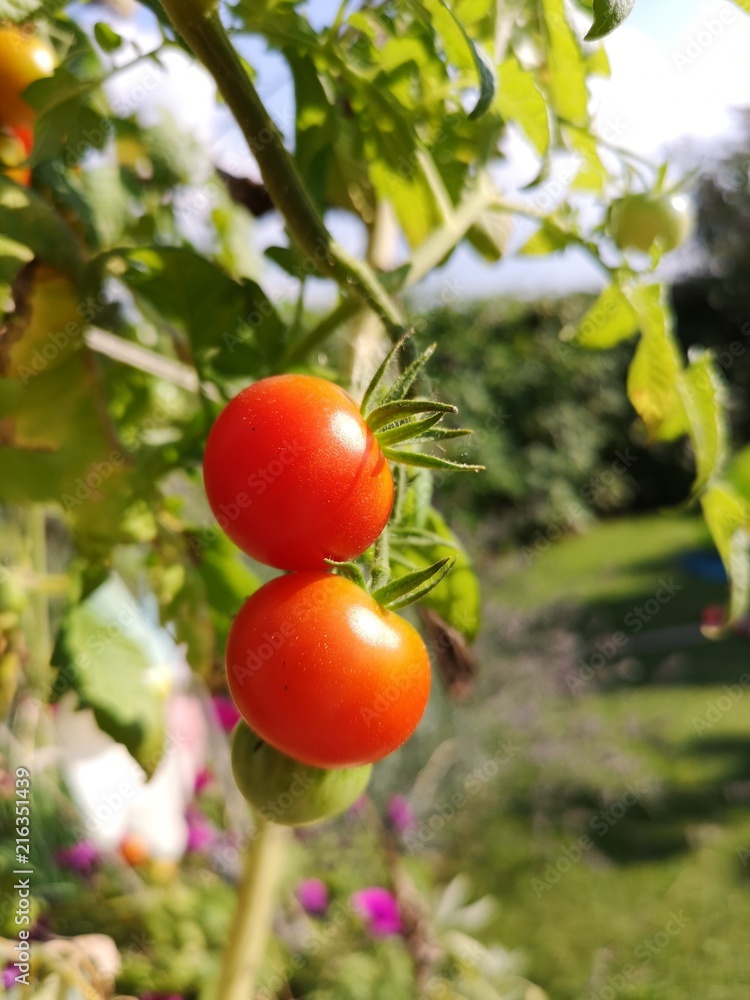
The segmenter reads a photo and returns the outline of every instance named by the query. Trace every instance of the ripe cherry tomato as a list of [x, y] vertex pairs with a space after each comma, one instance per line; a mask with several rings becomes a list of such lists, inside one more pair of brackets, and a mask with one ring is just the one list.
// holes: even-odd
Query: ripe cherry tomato
[[264, 585], [247, 600], [232, 623], [227, 644], [227, 672], [230, 691], [244, 720], [261, 738], [292, 758], [319, 768], [348, 767], [374, 762], [392, 752], [412, 734], [424, 712], [430, 688], [429, 657], [420, 635], [408, 622], [377, 604], [364, 590], [342, 576], [306, 570], [279, 577]]
[[40, 38], [21, 29], [12, 27], [0, 27], [0, 124], [21, 126], [33, 124], [36, 114], [33, 108], [22, 99], [23, 92], [34, 82], [53, 73], [55, 65], [55, 56], [51, 47]]
[[208, 438], [204, 460], [204, 480], [209, 502], [221, 527], [240, 548], [259, 561], [282, 569], [323, 569], [327, 557], [343, 562], [361, 555], [381, 533], [390, 515], [394, 492], [392, 474], [378, 444], [348, 393], [332, 383], [312, 376], [289, 374], [262, 379], [238, 394], [220, 414]]
[[233, 732], [231, 748], [232, 769], [239, 790], [266, 820], [280, 824], [296, 826], [312, 824], [340, 814], [350, 807], [366, 788], [372, 769], [371, 765], [352, 768], [322, 769], [303, 764], [287, 756], [261, 739], [241, 720]]
[[661, 196], [648, 194], [627, 195], [614, 202], [610, 208], [609, 219], [610, 232], [616, 243], [623, 249], [637, 249], [647, 253], [658, 239], [665, 253], [674, 250], [686, 240], [692, 229], [692, 212], [689, 201], [682, 195]]

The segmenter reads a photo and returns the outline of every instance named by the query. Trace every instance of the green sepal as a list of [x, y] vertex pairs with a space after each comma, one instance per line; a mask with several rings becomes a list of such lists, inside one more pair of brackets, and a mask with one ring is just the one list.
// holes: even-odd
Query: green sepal
[[478, 472], [484, 470], [485, 466], [458, 462], [453, 461], [425, 453], [385, 447], [382, 452], [391, 461], [415, 467], [444, 471], [465, 471]]
[[407, 394], [436, 349], [437, 344], [435, 342], [427, 348], [412, 362], [408, 366], [384, 396], [381, 402], [386, 403], [405, 398]]
[[410, 399], [395, 401], [381, 405], [371, 411], [367, 418], [368, 427], [374, 432], [394, 422], [415, 414], [426, 413], [435, 413], [444, 414], [457, 412], [457, 408], [452, 404], [426, 399]]
[[417, 570], [387, 584], [374, 591], [371, 596], [381, 605], [391, 610], [398, 610], [416, 602], [428, 594], [450, 571], [456, 561], [455, 556], [442, 558], [425, 569]]
[[399, 340], [386, 356], [372, 378], [365, 391], [360, 409], [363, 416], [367, 417], [370, 407], [370, 402], [375, 396], [382, 383], [388, 368], [405, 342], [409, 334], [407, 334]]
[[381, 448], [397, 444], [420, 439], [438, 423], [443, 417], [444, 413], [438, 413], [422, 419], [404, 421], [380, 431], [376, 435]]

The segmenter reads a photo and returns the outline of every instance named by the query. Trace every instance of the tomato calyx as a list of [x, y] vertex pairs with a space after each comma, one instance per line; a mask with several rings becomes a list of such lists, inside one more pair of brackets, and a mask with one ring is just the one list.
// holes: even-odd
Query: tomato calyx
[[428, 452], [397, 447], [406, 443], [416, 444], [449, 440], [469, 435], [472, 431], [462, 428], [445, 428], [437, 426], [447, 414], [454, 414], [458, 411], [452, 404], [424, 398], [407, 398], [419, 376], [437, 346], [431, 345], [409, 364], [390, 387], [384, 385], [388, 370], [408, 339], [408, 334], [394, 346], [375, 373], [365, 392], [361, 408], [362, 415], [377, 439], [384, 455], [393, 462], [405, 465], [438, 470], [481, 471], [483, 466], [452, 460]]

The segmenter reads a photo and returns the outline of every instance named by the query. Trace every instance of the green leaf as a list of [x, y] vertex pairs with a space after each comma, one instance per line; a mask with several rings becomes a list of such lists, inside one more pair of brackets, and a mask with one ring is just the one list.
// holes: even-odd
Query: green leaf
[[11, 292], [13, 283], [22, 267], [33, 259], [33, 252], [27, 247], [13, 240], [0, 235], [0, 317], [14, 307]]
[[515, 55], [511, 55], [500, 67], [498, 73], [498, 89], [495, 101], [496, 106], [503, 117], [519, 126], [540, 155], [545, 156], [550, 148], [550, 137], [549, 114], [546, 101], [533, 73], [523, 68]]
[[545, 220], [539, 230], [525, 243], [518, 253], [525, 255], [544, 256], [566, 249], [574, 241], [571, 235], [567, 233], [553, 222], [549, 220]]
[[441, 39], [448, 58], [455, 66], [466, 69], [473, 66], [477, 74], [480, 92], [476, 104], [468, 117], [473, 120], [482, 116], [491, 106], [496, 91], [496, 80], [492, 66], [483, 50], [471, 39], [463, 25], [458, 19], [445, 0], [419, 0], [420, 4], [428, 13], [434, 27]]
[[717, 369], [714, 359], [709, 351], [704, 351], [692, 359], [684, 373], [681, 385], [681, 395], [688, 419], [689, 431], [696, 462], [696, 478], [693, 490], [697, 493], [713, 478], [722, 472], [727, 459], [729, 432], [726, 413], [727, 394], [726, 389]]
[[[425, 566], [451, 556], [456, 559], [451, 571], [423, 600], [424, 605], [432, 609], [447, 623], [462, 633], [469, 642], [473, 642], [479, 629], [481, 614], [481, 595], [479, 582], [468, 555], [458, 538], [435, 509], [430, 507], [426, 515], [424, 531], [407, 532], [391, 532], [391, 548], [417, 567]], [[393, 566], [394, 574], [403, 575], [406, 571], [403, 566]]]
[[44, 0], [0, 0], [0, 21], [9, 21], [15, 23], [23, 22], [28, 19], [45, 5]]
[[625, 21], [633, 9], [635, 0], [593, 0], [594, 23], [585, 37], [588, 42], [603, 38], [614, 30]]
[[444, 414], [457, 412], [456, 407], [451, 404], [425, 399], [408, 399], [406, 400], [399, 400], [381, 405], [370, 412], [367, 417], [367, 422], [371, 430], [375, 432], [393, 422], [414, 414], [425, 413], [433, 413]]
[[150, 778], [162, 757], [165, 728], [165, 702], [164, 679], [159, 665], [150, 661], [144, 643], [136, 638], [143, 615], [132, 596], [118, 578], [111, 577], [82, 603], [71, 608], [64, 615], [52, 660], [58, 672], [54, 695], [58, 698], [70, 688], [78, 694], [80, 707], [91, 707], [100, 728], [127, 749]]
[[440, 559], [436, 562], [424, 569], [416, 570], [401, 577], [372, 592], [372, 596], [379, 604], [392, 610], [397, 610], [412, 604], [426, 596], [450, 571], [455, 562], [455, 556], [451, 555]]
[[731, 588], [729, 614], [729, 623], [735, 622], [747, 614], [750, 605], [750, 504], [739, 495], [729, 483], [715, 483], [706, 490], [700, 499], [705, 519], [730, 580]]
[[566, 17], [564, 0], [540, 0], [545, 25], [547, 45], [547, 61], [549, 76], [549, 91], [553, 107], [558, 116], [575, 125], [585, 126], [588, 118], [588, 99], [585, 63], [579, 43]]
[[571, 186], [577, 190], [583, 190], [602, 195], [606, 184], [609, 179], [609, 175], [599, 155], [597, 139], [588, 130], [570, 127], [563, 130], [568, 146], [580, 157], [580, 166]]
[[611, 285], [604, 290], [594, 304], [590, 307], [576, 328], [565, 328], [561, 335], [563, 339], [570, 340], [578, 346], [590, 349], [608, 349], [633, 336], [638, 332], [638, 316], [625, 295], [617, 285]]
[[104, 22], [97, 22], [94, 26], [94, 34], [97, 42], [102, 49], [107, 52], [111, 52], [115, 51], [121, 47], [123, 43], [122, 37], [110, 26]]
[[680, 390], [683, 367], [682, 357], [672, 329], [672, 321], [664, 290], [661, 286], [649, 286], [636, 289], [630, 295], [630, 300], [637, 314], [642, 335], [628, 373], [627, 385], [628, 397], [646, 427], [650, 439], [671, 440], [683, 434], [689, 429]]
[[75, 274], [80, 272], [82, 265], [78, 240], [72, 229], [60, 218], [49, 204], [33, 192], [19, 187], [0, 174], [0, 234], [30, 249], [37, 258], [64, 272]]

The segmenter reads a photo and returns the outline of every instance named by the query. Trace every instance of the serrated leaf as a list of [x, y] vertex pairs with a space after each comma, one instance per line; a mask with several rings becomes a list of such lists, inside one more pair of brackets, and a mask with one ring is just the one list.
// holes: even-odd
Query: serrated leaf
[[546, 31], [549, 90], [553, 107], [558, 116], [575, 125], [585, 126], [588, 118], [588, 98], [585, 61], [578, 41], [566, 17], [564, 0], [540, 0]]
[[533, 73], [523, 68], [515, 55], [511, 55], [498, 69], [498, 87], [495, 102], [500, 114], [508, 120], [519, 126], [540, 155], [545, 156], [549, 150], [550, 142], [549, 114], [546, 101]]
[[465, 28], [445, 0], [419, 0], [421, 6], [427, 11], [434, 26], [442, 41], [449, 60], [455, 65], [462, 68], [473, 67], [477, 75], [479, 86], [479, 95], [476, 103], [469, 116], [474, 121], [488, 110], [492, 103], [496, 88], [496, 81], [493, 68], [487, 56], [468, 34]]
[[81, 706], [92, 708], [99, 727], [126, 748], [149, 776], [154, 772], [162, 755], [165, 729], [165, 697], [158, 664], [150, 662], [143, 644], [136, 640], [137, 624], [144, 618], [132, 596], [117, 578], [109, 578], [82, 603], [71, 607], [64, 615], [52, 660], [58, 671], [55, 693], [58, 698], [69, 688], [77, 692]]
[[383, 404], [370, 411], [367, 417], [367, 424], [374, 433], [393, 422], [414, 414], [427, 413], [433, 413], [444, 414], [457, 412], [456, 407], [451, 404], [425, 399], [405, 399]]
[[598, 40], [609, 34], [625, 21], [630, 14], [635, 4], [635, 0], [594, 0], [593, 7], [594, 21], [589, 31], [585, 36], [585, 40], [590, 41]]
[[617, 285], [611, 285], [604, 290], [596, 301], [587, 311], [580, 323], [575, 328], [563, 330], [562, 339], [570, 340], [576, 345], [584, 348], [601, 350], [612, 348], [622, 341], [634, 336], [638, 331], [638, 318], [633, 308], [625, 295]]
[[729, 616], [729, 623], [735, 622], [747, 614], [750, 606], [750, 505], [727, 483], [715, 483], [708, 488], [700, 498], [705, 519], [730, 581], [731, 586]]
[[671, 440], [687, 432], [688, 424], [680, 389], [683, 367], [683, 362], [672, 328], [672, 321], [664, 290], [661, 286], [649, 286], [636, 289], [629, 296], [641, 327], [641, 337], [628, 373], [627, 384], [628, 397], [644, 423], [651, 439]]
[[455, 556], [451, 555], [440, 559], [426, 568], [408, 573], [401, 577], [372, 592], [372, 596], [379, 604], [392, 610], [398, 610], [416, 602], [426, 596], [449, 573], [455, 562]]
[[716, 366], [715, 361], [710, 352], [706, 351], [693, 358], [684, 373], [681, 383], [681, 394], [687, 415], [690, 435], [696, 462], [696, 478], [693, 489], [697, 493], [714, 477], [721, 473], [727, 460], [729, 431], [726, 411], [727, 393]]

